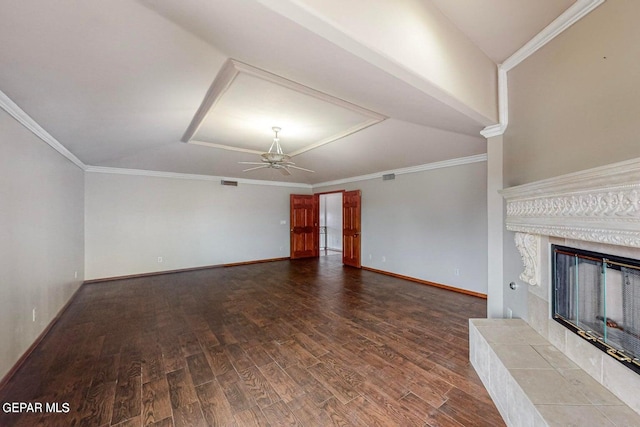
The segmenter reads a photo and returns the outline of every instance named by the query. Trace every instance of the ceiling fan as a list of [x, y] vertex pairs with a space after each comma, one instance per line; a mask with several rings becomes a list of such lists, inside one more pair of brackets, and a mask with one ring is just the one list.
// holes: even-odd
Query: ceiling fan
[[271, 127], [275, 134], [273, 141], [269, 149], [266, 153], [261, 154], [261, 162], [239, 162], [239, 164], [256, 165], [261, 165], [259, 166], [243, 170], [243, 172], [266, 168], [271, 168], [279, 170], [284, 175], [291, 175], [290, 168], [304, 171], [314, 173], [314, 171], [297, 166], [292, 162], [290, 161], [291, 157], [283, 152], [282, 148], [279, 142], [278, 134], [282, 129], [279, 127]]

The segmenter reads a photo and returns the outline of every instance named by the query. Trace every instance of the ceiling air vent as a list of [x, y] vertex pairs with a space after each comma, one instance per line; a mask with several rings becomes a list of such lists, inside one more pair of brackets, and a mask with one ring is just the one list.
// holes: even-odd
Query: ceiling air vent
[[225, 180], [221, 180], [221, 185], [230, 186], [238, 186], [238, 182], [236, 181]]
[[383, 181], [394, 180], [395, 178], [395, 174], [393, 173], [389, 173], [391, 174], [386, 174], [382, 176], [383, 180]]

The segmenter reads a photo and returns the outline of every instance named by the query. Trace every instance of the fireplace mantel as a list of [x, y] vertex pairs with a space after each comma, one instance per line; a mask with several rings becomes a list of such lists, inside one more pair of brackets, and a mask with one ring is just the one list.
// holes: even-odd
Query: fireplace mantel
[[528, 284], [526, 322], [578, 366], [640, 415], [640, 395], [627, 391], [640, 389], [640, 375], [629, 375], [630, 370], [551, 318], [551, 244], [558, 245], [640, 260], [640, 158], [638, 158], [505, 189], [500, 192], [506, 202], [506, 229], [515, 232], [515, 245], [520, 252], [524, 266], [520, 279]]
[[500, 192], [507, 202], [506, 215], [506, 226], [508, 230], [529, 234], [560, 237], [630, 247], [640, 247], [640, 158], [622, 162], [505, 189]]

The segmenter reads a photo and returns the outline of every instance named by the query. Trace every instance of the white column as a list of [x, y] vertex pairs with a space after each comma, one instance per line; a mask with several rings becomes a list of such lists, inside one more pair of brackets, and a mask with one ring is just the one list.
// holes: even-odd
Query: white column
[[504, 204], [503, 197], [497, 192], [503, 188], [503, 135], [487, 138], [487, 210], [488, 226], [487, 251], [488, 261], [487, 318], [503, 318], [503, 241], [504, 219]]

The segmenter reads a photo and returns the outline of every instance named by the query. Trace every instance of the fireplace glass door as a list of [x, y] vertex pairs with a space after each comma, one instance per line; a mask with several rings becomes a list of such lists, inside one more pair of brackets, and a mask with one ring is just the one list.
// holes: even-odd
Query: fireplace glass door
[[553, 246], [553, 263], [554, 267], [553, 280], [553, 318], [599, 348], [640, 374], [640, 261], [558, 246]]

